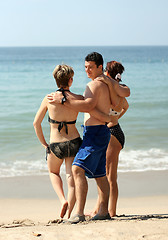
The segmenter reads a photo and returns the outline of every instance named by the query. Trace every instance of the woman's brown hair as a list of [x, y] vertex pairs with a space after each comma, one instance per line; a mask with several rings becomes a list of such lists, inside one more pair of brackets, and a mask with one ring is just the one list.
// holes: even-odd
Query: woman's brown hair
[[125, 70], [123, 66], [120, 62], [114, 61], [109, 61], [111, 62], [107, 62], [105, 70], [106, 71], [108, 72], [111, 78], [115, 79], [115, 77], [118, 73], [122, 74], [124, 70]]

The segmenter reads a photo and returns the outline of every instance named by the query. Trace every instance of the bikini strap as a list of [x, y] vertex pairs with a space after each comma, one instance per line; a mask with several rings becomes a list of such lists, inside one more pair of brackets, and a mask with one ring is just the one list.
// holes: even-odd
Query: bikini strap
[[65, 96], [65, 91], [71, 92], [69, 91], [71, 90], [62, 89], [64, 88], [60, 88], [57, 90], [55, 91], [59, 91], [62, 92], [63, 97], [62, 100], [62, 104], [64, 104], [64, 103], [67, 99], [66, 94]]
[[60, 88], [55, 91], [58, 91], [65, 92], [66, 91], [70, 92], [70, 90], [61, 88]]
[[68, 134], [68, 128], [67, 124], [75, 124], [76, 122], [76, 120], [67, 122], [63, 121], [59, 122], [61, 121], [57, 121], [52, 119], [48, 116], [48, 121], [51, 123], [55, 124], [59, 124], [58, 127], [58, 131], [60, 132], [63, 127], [64, 126], [65, 126], [66, 134]]

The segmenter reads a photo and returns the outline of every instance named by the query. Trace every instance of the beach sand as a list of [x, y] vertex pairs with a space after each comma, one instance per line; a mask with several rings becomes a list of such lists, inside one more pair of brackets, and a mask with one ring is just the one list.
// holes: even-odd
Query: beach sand
[[[168, 171], [153, 171], [149, 172], [119, 173], [119, 198], [117, 212], [119, 216], [105, 221], [88, 221], [74, 225], [66, 223], [60, 223], [56, 221], [59, 218], [60, 204], [56, 195], [52, 187], [48, 176], [35, 176], [8, 178], [0, 178], [0, 240], [40, 239], [49, 240], [77, 239], [82, 240], [87, 238], [90, 240], [97, 239], [132, 240], [147, 239], [168, 240], [168, 189], [167, 185], [168, 181]], [[88, 212], [93, 209], [97, 196], [97, 190], [94, 180], [89, 180], [89, 189], [85, 211]], [[65, 192], [68, 190], [65, 183]]]

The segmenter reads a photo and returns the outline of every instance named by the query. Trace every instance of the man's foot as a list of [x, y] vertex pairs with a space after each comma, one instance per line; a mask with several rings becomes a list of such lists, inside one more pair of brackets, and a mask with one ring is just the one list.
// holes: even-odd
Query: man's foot
[[85, 215], [81, 215], [77, 214], [75, 215], [69, 219], [68, 218], [68, 222], [70, 222], [72, 224], [77, 224], [77, 223], [85, 221]]
[[109, 213], [105, 215], [101, 215], [97, 214], [93, 217], [89, 220], [91, 221], [102, 220], [110, 220], [111, 218], [109, 214]]
[[96, 215], [96, 212], [89, 212], [84, 214], [86, 215], [84, 216], [93, 217]]
[[65, 202], [62, 206], [60, 216], [62, 219], [66, 213], [68, 206], [68, 202]]

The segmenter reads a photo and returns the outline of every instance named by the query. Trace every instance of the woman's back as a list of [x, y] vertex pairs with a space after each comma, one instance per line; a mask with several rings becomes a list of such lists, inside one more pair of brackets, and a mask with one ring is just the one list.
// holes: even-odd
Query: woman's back
[[[47, 105], [49, 114], [50, 122], [50, 143], [53, 142], [62, 142], [74, 139], [75, 138], [79, 137], [79, 134], [76, 128], [75, 123], [76, 118], [77, 120], [78, 112], [73, 110], [73, 109], [67, 107], [62, 104], [52, 104], [47, 101]], [[68, 97], [69, 98], [77, 99], [77, 95], [74, 94], [70, 92], [65, 93]], [[62, 126], [61, 130], [59, 132], [59, 126]], [[59, 123], [55, 123], [55, 121], [57, 122]], [[66, 130], [67, 128], [67, 132]]]

